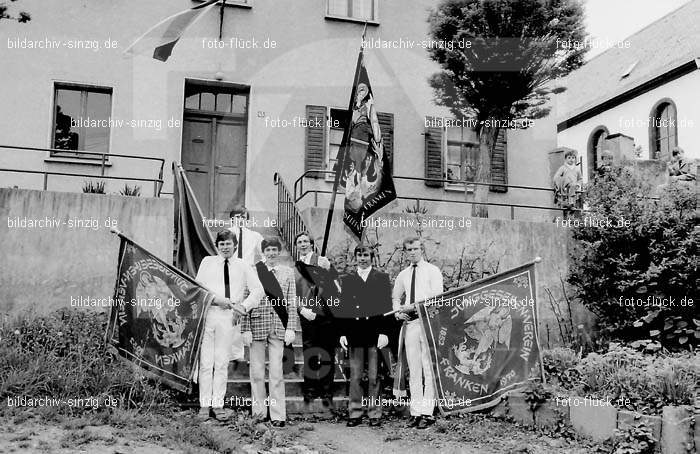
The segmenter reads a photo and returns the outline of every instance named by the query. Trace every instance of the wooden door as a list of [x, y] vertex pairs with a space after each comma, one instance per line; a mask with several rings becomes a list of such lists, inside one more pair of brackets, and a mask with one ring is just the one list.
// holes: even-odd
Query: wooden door
[[182, 163], [204, 216], [208, 218], [227, 220], [232, 207], [245, 204], [245, 178], [247, 143], [247, 122], [248, 90], [224, 85], [195, 83], [187, 82], [185, 89], [185, 106], [183, 122]]

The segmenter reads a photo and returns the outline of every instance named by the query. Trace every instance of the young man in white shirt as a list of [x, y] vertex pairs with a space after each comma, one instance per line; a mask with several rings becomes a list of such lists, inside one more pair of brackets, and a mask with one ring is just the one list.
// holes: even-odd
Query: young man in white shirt
[[[205, 257], [199, 267], [196, 280], [214, 293], [214, 298], [208, 311], [205, 323], [200, 352], [199, 367], [199, 390], [200, 404], [199, 419], [208, 419], [211, 409], [218, 420], [224, 421], [230, 417], [231, 411], [223, 408], [228, 376], [228, 367], [234, 333], [234, 324], [237, 324], [241, 317], [257, 306], [264, 295], [264, 290], [254, 269], [233, 256], [236, 245], [236, 237], [229, 231], [225, 230], [218, 233], [216, 239], [218, 255]], [[244, 299], [245, 290], [249, 292], [248, 296]]]
[[259, 261], [263, 259], [264, 255], [261, 248], [263, 238], [261, 234], [255, 231], [249, 229], [245, 226], [249, 219], [249, 214], [247, 210], [244, 206], [236, 206], [230, 213], [232, 225], [228, 230], [234, 234], [237, 240], [238, 246], [233, 254], [251, 267]]
[[[438, 295], [443, 292], [443, 277], [439, 268], [425, 261], [423, 257], [421, 240], [417, 237], [411, 237], [404, 240], [403, 244], [404, 250], [410, 262], [409, 266], [400, 272], [396, 279], [392, 294], [393, 310], [396, 310], [395, 317], [404, 322], [405, 338], [405, 348], [409, 371], [409, 386], [411, 397], [409, 427], [427, 428], [435, 422], [433, 415], [435, 403], [435, 394], [432, 369], [427, 341], [423, 332], [421, 323], [415, 308], [412, 304]], [[405, 294], [405, 301], [402, 305], [401, 299]]]

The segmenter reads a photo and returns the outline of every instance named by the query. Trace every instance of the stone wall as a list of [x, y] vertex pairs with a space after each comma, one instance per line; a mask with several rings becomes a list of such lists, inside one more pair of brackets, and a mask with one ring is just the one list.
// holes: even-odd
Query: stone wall
[[114, 225], [125, 234], [168, 263], [172, 263], [173, 233], [173, 200], [167, 199], [13, 189], [0, 189], [0, 296], [0, 313], [16, 313], [26, 309], [45, 312], [70, 305], [80, 298], [104, 298], [112, 296], [115, 284], [119, 238], [108, 230]]
[[[540, 318], [540, 339], [543, 346], [560, 344], [559, 327], [550, 305], [549, 290], [563, 313], [568, 314], [568, 307], [564, 301], [561, 279], [565, 279], [568, 268], [568, 250], [571, 241], [568, 230], [553, 223], [427, 215], [412, 213], [388, 213], [380, 212], [371, 219], [383, 223], [366, 229], [370, 243], [379, 245], [378, 265], [394, 277], [408, 264], [402, 253], [402, 239], [412, 235], [423, 238], [426, 258], [442, 270], [446, 286], [453, 288], [497, 272], [503, 271], [530, 261], [539, 255], [543, 260], [537, 266], [537, 293]], [[327, 256], [333, 257], [338, 268], [352, 266], [352, 253], [356, 243], [343, 227], [342, 214], [339, 210], [334, 213]], [[328, 210], [318, 208], [308, 208], [302, 213], [320, 249]], [[591, 316], [582, 306], [574, 305], [572, 311], [576, 322], [591, 327]]]

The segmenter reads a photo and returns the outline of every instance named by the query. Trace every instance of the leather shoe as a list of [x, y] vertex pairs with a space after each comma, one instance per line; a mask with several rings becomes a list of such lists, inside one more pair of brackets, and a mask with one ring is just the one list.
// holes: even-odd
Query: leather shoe
[[432, 417], [422, 417], [417, 427], [419, 429], [425, 429], [434, 424], [436, 420]]
[[280, 428], [285, 427], [285, 421], [277, 420], [274, 420], [270, 422], [273, 427]]
[[346, 426], [349, 427], [353, 427], [357, 426], [361, 423], [361, 419], [359, 418], [351, 418], [347, 421]]
[[419, 416], [411, 416], [409, 419], [406, 427], [416, 427], [420, 424], [421, 420], [421, 417]]
[[370, 418], [369, 422], [369, 426], [372, 427], [380, 427], [381, 425], [381, 420], [378, 418]]

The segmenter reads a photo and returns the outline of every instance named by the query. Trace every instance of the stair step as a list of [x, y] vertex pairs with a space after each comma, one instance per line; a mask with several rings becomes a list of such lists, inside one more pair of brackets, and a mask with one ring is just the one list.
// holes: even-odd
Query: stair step
[[[225, 396], [226, 396], [227, 401], [230, 396], [235, 396], [241, 398], [251, 397], [251, 389], [249, 381], [233, 381], [229, 380]], [[301, 398], [303, 395], [303, 387], [302, 389], [303, 380], [299, 379], [293, 379], [291, 380], [285, 380], [285, 393], [288, 399], [295, 397]], [[336, 379], [333, 384], [333, 397], [343, 397], [347, 396], [347, 382]], [[266, 389], [269, 384], [266, 380]]]

